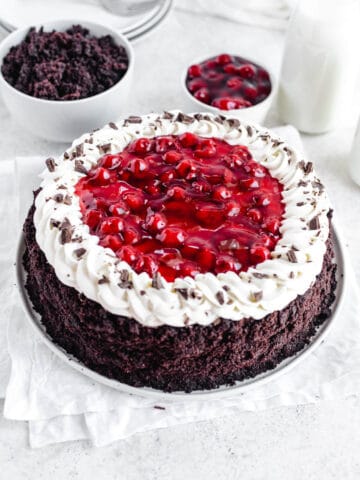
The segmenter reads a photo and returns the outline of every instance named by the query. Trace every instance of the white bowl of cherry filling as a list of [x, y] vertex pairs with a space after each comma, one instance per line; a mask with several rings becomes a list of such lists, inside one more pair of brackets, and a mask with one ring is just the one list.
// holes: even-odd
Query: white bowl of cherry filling
[[277, 83], [275, 78], [268, 68], [254, 60], [231, 54], [225, 53], [214, 56], [197, 59], [183, 71], [181, 82], [188, 112], [199, 111], [207, 111], [217, 115], [221, 115], [262, 124], [270, 108], [276, 93]]
[[18, 124], [35, 135], [55, 142], [69, 142], [86, 131], [90, 131], [118, 118], [124, 110], [131, 85], [134, 60], [134, 55], [132, 47], [126, 38], [114, 29], [93, 22], [83, 21], [56, 20], [16, 30], [6, 37], [0, 44], [0, 92], [9, 111]]

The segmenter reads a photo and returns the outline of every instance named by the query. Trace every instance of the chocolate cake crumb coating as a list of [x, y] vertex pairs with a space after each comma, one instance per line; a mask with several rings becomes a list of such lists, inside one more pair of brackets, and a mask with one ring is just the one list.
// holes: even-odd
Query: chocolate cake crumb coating
[[322, 269], [315, 282], [304, 295], [298, 297], [282, 310], [274, 312], [259, 320], [249, 318], [238, 321], [223, 319], [207, 326], [195, 325], [180, 328], [171, 326], [145, 327], [133, 319], [109, 313], [101, 306], [60, 281], [36, 241], [33, 221], [34, 205], [30, 210], [24, 226], [24, 233], [26, 246], [23, 261], [27, 274], [26, 288], [35, 309], [40, 315], [47, 332], [55, 342], [90, 368], [98, 373], [136, 387], [148, 386], [168, 392], [181, 390], [189, 393], [194, 390], [211, 389], [240, 380], [252, 377], [275, 367], [278, 363], [300, 351], [310, 340], [316, 330], [330, 315], [336, 286], [333, 240], [329, 237]]

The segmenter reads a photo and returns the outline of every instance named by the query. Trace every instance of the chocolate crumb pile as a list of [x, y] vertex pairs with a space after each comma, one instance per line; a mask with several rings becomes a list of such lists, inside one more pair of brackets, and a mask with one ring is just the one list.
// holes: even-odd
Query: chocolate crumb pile
[[108, 89], [120, 80], [128, 69], [128, 58], [124, 47], [116, 45], [112, 37], [108, 35], [99, 38], [88, 34], [90, 31], [80, 25], [74, 25], [64, 32], [55, 31], [45, 32], [42, 27], [37, 31], [33, 26], [29, 31], [24, 40], [17, 46], [13, 46], [3, 60], [1, 71], [6, 81], [18, 90], [34, 97], [51, 100], [75, 100], [90, 97]]

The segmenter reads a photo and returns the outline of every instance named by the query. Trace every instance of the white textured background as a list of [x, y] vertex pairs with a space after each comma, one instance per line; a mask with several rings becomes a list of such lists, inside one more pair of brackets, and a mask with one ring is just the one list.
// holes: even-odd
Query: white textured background
[[[52, 446], [37, 450], [29, 450], [27, 442], [27, 429], [24, 423], [7, 421], [0, 417], [0, 480], [66, 479], [173, 480], [188, 479], [303, 480], [360, 479], [360, 398], [352, 397], [335, 402], [269, 410], [259, 413], [245, 413], [232, 418], [226, 418], [142, 434], [104, 448], [94, 449], [84, 442]], [[280, 31], [249, 27], [211, 16], [174, 10], [162, 25], [148, 37], [137, 41], [135, 45], [136, 63], [130, 111], [121, 113], [144, 113], [182, 107], [183, 101], [179, 80], [182, 70], [197, 56], [226, 51], [259, 57], [276, 72], [279, 68], [285, 35]], [[313, 161], [331, 196], [338, 220], [350, 249], [351, 258], [359, 281], [360, 277], [360, 189], [353, 184], [347, 175], [346, 162], [355, 128], [346, 128], [323, 135], [302, 137], [309, 158]], [[17, 155], [56, 154], [64, 151], [64, 145], [49, 144], [19, 130], [0, 101], [0, 161]], [[278, 121], [275, 105], [267, 123], [274, 126]]]

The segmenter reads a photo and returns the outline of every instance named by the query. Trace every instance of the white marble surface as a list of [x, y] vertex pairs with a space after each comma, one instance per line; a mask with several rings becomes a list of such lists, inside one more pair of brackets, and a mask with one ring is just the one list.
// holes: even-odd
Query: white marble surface
[[[225, 418], [142, 434], [104, 448], [94, 449], [86, 442], [56, 445], [37, 450], [29, 450], [26, 423], [0, 420], [0, 479], [93, 479], [203, 479], [312, 479], [355, 479], [360, 477], [360, 461], [358, 455], [360, 444], [360, 398], [352, 397], [332, 402], [325, 402], [293, 408], [274, 409], [258, 413], [244, 413], [233, 418]], [[146, 38], [138, 40], [135, 45], [136, 62], [131, 104], [131, 114], [183, 107], [183, 99], [179, 85], [179, 76], [185, 66], [198, 56], [225, 51], [255, 54], [276, 72], [279, 68], [284, 38], [281, 32], [249, 27], [203, 15], [174, 11], [162, 26]], [[360, 255], [358, 251], [360, 236], [360, 189], [352, 183], [347, 174], [346, 161], [353, 134], [353, 128], [347, 128], [323, 135], [302, 137], [309, 157], [315, 164], [330, 193], [338, 219], [349, 247], [358, 281], [360, 281]], [[60, 153], [65, 146], [42, 141], [20, 130], [0, 102], [0, 147], [3, 159], [12, 158], [16, 155]], [[278, 123], [276, 108], [272, 109], [268, 125]]]

